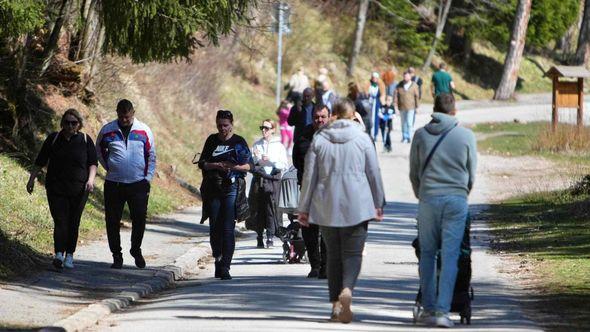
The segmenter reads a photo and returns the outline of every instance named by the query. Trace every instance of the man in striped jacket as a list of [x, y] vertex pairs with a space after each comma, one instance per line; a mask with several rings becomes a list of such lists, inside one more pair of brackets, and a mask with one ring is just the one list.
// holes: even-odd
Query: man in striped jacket
[[132, 104], [129, 100], [123, 99], [117, 104], [117, 119], [103, 126], [97, 138], [96, 146], [100, 163], [107, 171], [104, 189], [105, 217], [109, 246], [113, 256], [112, 268], [120, 269], [123, 264], [123, 260], [120, 236], [120, 223], [125, 203], [128, 203], [132, 224], [131, 245], [130, 254], [134, 257], [136, 266], [143, 269], [146, 264], [141, 251], [141, 245], [145, 229], [147, 209], [150, 189], [150, 182], [154, 175], [156, 164], [156, 155], [153, 135], [149, 127], [145, 124], [134, 118], [135, 111]]

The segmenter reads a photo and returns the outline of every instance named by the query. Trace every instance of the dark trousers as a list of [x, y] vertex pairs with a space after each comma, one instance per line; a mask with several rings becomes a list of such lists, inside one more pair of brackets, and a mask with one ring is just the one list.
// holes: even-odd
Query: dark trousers
[[390, 136], [392, 129], [392, 119], [385, 121], [384, 120], [380, 120], [379, 124], [381, 132], [382, 138], [383, 143], [384, 141], [384, 148], [389, 151], [391, 150], [391, 140]]
[[258, 196], [258, 219], [259, 227], [257, 231], [258, 237], [262, 237], [265, 229], [266, 229], [266, 235], [267, 239], [272, 239], [275, 233], [276, 229], [276, 217], [274, 202], [274, 193], [260, 192]]
[[147, 180], [126, 184], [106, 180], [104, 188], [105, 215], [107, 234], [110, 249], [113, 255], [121, 255], [120, 225], [125, 203], [127, 203], [129, 208], [132, 223], [131, 244], [131, 253], [140, 251], [145, 229], [148, 203], [150, 190], [150, 184]]
[[327, 274], [329, 290], [329, 297], [331, 302], [338, 301], [338, 297], [343, 288], [349, 288], [352, 292], [360, 273], [362, 261], [362, 255], [367, 235], [368, 221], [351, 227], [328, 227], [322, 226], [321, 230], [325, 240], [328, 251]]
[[47, 195], [50, 212], [54, 221], [54, 233], [53, 233], [55, 253], [62, 252], [73, 254], [76, 250], [80, 220], [82, 213], [88, 198], [88, 193], [84, 190], [79, 195], [71, 196], [65, 196], [53, 194], [48, 192]]
[[230, 189], [222, 193], [217, 193], [210, 198], [209, 205], [210, 239], [210, 243], [212, 250], [212, 254], [216, 261], [221, 261], [223, 267], [229, 269], [231, 264], [235, 247], [235, 217], [237, 190], [237, 186], [235, 183], [231, 185]]
[[320, 234], [320, 227], [314, 224], [310, 224], [309, 227], [302, 227], [302, 234], [306, 248], [310, 265], [312, 269], [321, 269], [326, 267], [327, 257], [327, 252], [325, 243], [323, 238]]

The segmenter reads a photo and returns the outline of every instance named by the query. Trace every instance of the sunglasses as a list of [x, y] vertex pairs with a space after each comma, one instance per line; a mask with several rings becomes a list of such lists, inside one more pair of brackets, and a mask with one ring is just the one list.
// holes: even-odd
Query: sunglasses
[[259, 129], [262, 130], [269, 130], [273, 129], [273, 128], [265, 126], [260, 126]]
[[65, 123], [64, 124], [70, 125], [71, 126], [75, 126], [79, 124], [79, 121], [74, 121], [76, 120], [72, 121], [67, 120], [63, 122]]

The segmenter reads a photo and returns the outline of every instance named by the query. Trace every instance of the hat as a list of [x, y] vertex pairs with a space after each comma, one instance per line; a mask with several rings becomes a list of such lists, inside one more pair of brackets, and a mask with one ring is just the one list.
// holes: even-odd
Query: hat
[[373, 78], [379, 78], [380, 76], [378, 72], [373, 72], [372, 75]]

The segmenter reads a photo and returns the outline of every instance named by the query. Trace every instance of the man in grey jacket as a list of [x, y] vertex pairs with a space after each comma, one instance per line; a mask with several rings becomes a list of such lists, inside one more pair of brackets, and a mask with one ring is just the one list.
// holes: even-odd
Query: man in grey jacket
[[[455, 324], [448, 317], [458, 269], [458, 258], [468, 212], [467, 198], [474, 182], [477, 162], [476, 140], [472, 132], [468, 129], [458, 126], [454, 98], [451, 94], [441, 94], [436, 97], [432, 122], [417, 131], [412, 142], [410, 157], [410, 177], [415, 195], [419, 199], [418, 216], [418, 232], [421, 254], [419, 263], [420, 281], [422, 292], [422, 302], [425, 312], [418, 318], [421, 323], [443, 327], [451, 327]], [[436, 286], [436, 255], [439, 248], [441, 252], [441, 272]]]

